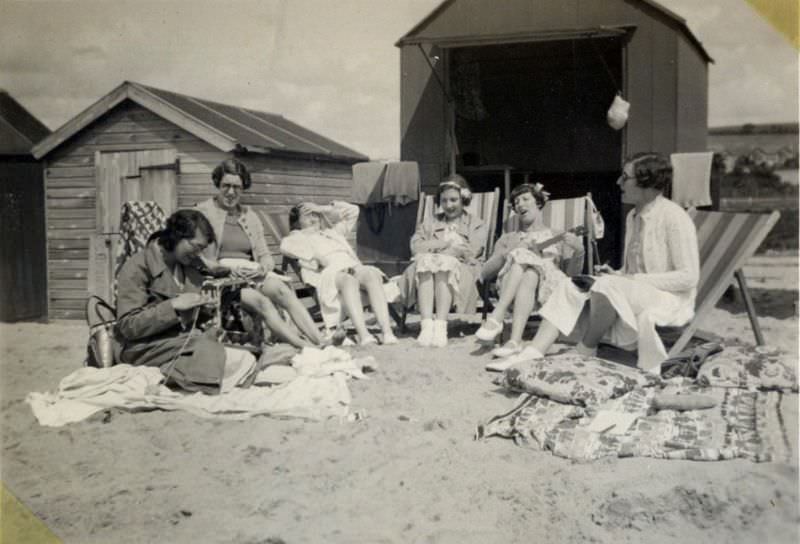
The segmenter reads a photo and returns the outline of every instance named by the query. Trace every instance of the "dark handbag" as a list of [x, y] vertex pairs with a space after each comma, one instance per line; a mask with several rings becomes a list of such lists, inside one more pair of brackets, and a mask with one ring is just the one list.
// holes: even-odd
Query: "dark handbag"
[[668, 359], [661, 363], [660, 372], [662, 378], [667, 379], [678, 377], [683, 377], [693, 379], [697, 377], [700, 368], [709, 357], [723, 351], [723, 347], [719, 343], [709, 342], [700, 345], [680, 353], [673, 357]]
[[89, 327], [89, 337], [87, 347], [87, 356], [83, 365], [98, 368], [106, 368], [114, 365], [114, 327], [116, 323], [116, 313], [114, 308], [107, 302], [99, 296], [93, 295], [86, 302], [86, 316]]

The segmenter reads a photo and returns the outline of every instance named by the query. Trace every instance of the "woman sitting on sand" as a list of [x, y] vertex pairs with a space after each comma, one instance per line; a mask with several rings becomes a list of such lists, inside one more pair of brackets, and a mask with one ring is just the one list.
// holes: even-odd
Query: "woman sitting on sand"
[[197, 257], [215, 239], [213, 229], [204, 215], [197, 210], [179, 210], [169, 217], [163, 230], [153, 234], [144, 249], [127, 260], [118, 274], [116, 339], [122, 350], [114, 359], [127, 364], [159, 367], [166, 377], [168, 384], [173, 383], [192, 391], [219, 392], [231, 378], [233, 384], [237, 383], [241, 372], [245, 372], [256, 362], [247, 351], [225, 348], [213, 338], [199, 332], [197, 326], [210, 315], [203, 311], [203, 306], [212, 302], [199, 292], [205, 277], [196, 267]]
[[417, 303], [421, 317], [421, 331], [417, 339], [421, 346], [443, 347], [447, 345], [447, 318], [453, 305], [458, 313], [474, 313], [478, 295], [475, 284], [481, 264], [478, 258], [484, 250], [487, 236], [487, 228], [482, 221], [466, 211], [472, 196], [462, 176], [456, 175], [439, 184], [434, 202], [439, 210], [434, 214], [433, 221], [420, 223], [410, 242], [413, 263], [403, 273], [402, 289], [407, 308]]
[[518, 231], [504, 233], [497, 242], [492, 255], [481, 269], [481, 280], [488, 281], [497, 276], [500, 288], [499, 299], [492, 313], [477, 331], [476, 336], [481, 342], [492, 342], [502, 331], [502, 324], [508, 308], [513, 305], [512, 323], [510, 339], [501, 347], [496, 348], [492, 353], [497, 357], [507, 357], [522, 352], [522, 335], [529, 316], [537, 305], [544, 304], [557, 284], [566, 277], [559, 267], [561, 260], [576, 257], [583, 254], [582, 240], [570, 232], [563, 233], [560, 242], [542, 248], [538, 245], [553, 240], [557, 234], [544, 225], [541, 211], [549, 196], [540, 183], [519, 185], [511, 193], [510, 200], [518, 221]]
[[[375, 267], [362, 264], [345, 237], [355, 226], [359, 213], [357, 206], [343, 202], [336, 201], [326, 206], [310, 203], [304, 203], [290, 209], [289, 220], [292, 232], [282, 240], [280, 249], [283, 254], [300, 262], [302, 280], [316, 289], [325, 325], [331, 331], [341, 322], [343, 308], [351, 319], [358, 335], [360, 346], [378, 342], [367, 330], [362, 306], [361, 291], [365, 291], [372, 309], [383, 332], [382, 344], [393, 344], [398, 341], [391, 328], [387, 300], [383, 288], [384, 274]], [[328, 229], [323, 223], [333, 225]]]
[[692, 319], [699, 273], [699, 258], [697, 236], [693, 221], [681, 207], [664, 197], [662, 193], [671, 183], [672, 169], [668, 159], [657, 153], [641, 153], [628, 160], [618, 181], [624, 202], [634, 205], [626, 219], [624, 263], [622, 270], [614, 270], [606, 266], [598, 267], [598, 273], [588, 291], [582, 291], [568, 279], [562, 280], [539, 312], [543, 321], [525, 355], [527, 359], [541, 357], [561, 333], [580, 340], [576, 350], [585, 355], [596, 355], [598, 343], [602, 341], [629, 350], [638, 349], [638, 367], [658, 373], [658, 366], [666, 357], [666, 352], [655, 326], [683, 326]]
[[[241, 289], [241, 302], [245, 309], [262, 317], [270, 331], [280, 339], [298, 348], [323, 344], [323, 337], [305, 307], [298, 299], [293, 289], [273, 273], [274, 263], [268, 249], [262, 223], [256, 213], [249, 207], [241, 204], [242, 195], [251, 185], [251, 177], [245, 165], [237, 160], [229, 159], [218, 165], [212, 172], [212, 181], [217, 191], [216, 195], [196, 206], [208, 219], [213, 228], [217, 242], [212, 242], [202, 256], [206, 267], [215, 274], [229, 272], [253, 280], [253, 287]], [[281, 318], [276, 306], [285, 309], [301, 332], [302, 336]]]

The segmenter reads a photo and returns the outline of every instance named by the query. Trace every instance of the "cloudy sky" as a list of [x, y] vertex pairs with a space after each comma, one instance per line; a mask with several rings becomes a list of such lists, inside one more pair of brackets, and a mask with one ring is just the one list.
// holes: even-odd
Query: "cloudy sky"
[[[0, 85], [53, 130], [125, 80], [279, 114], [374, 157], [397, 158], [399, 151], [399, 52], [393, 43], [437, 5], [440, 0], [295, 0], [75, 1], [0, 0]], [[710, 125], [796, 121], [798, 106], [798, 59], [796, 50], [743, 0], [660, 0], [664, 6], [684, 17], [716, 62], [710, 69]]]

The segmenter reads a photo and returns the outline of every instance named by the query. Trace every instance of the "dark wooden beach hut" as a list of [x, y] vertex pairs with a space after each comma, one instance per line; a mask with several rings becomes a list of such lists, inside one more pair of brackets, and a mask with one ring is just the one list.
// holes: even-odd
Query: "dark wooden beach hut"
[[[624, 156], [640, 151], [678, 152], [706, 150], [708, 95], [708, 64], [713, 61], [681, 17], [650, 0], [446, 0], [397, 42], [401, 52], [401, 159], [419, 161], [424, 188], [430, 188], [453, 169], [465, 175], [477, 191], [499, 186], [504, 191], [526, 179], [544, 182], [556, 197], [576, 196], [591, 191], [607, 222], [607, 235], [600, 248], [604, 254], [620, 253], [622, 205], [615, 183]], [[628, 124], [621, 132], [609, 128], [605, 115], [617, 92], [632, 104]]]
[[0, 90], [0, 191], [0, 268], [0, 321], [14, 321], [44, 317], [46, 310], [46, 255], [43, 175], [41, 162], [34, 158], [31, 152], [32, 146], [49, 134], [50, 130], [37, 119], [4, 90]]
[[[109, 295], [121, 203], [127, 200], [156, 200], [167, 213], [207, 198], [215, 192], [209, 175], [218, 162], [234, 156], [247, 164], [253, 175], [253, 187], [245, 193], [244, 202], [268, 213], [285, 212], [292, 205], [304, 200], [322, 202], [349, 198], [352, 181], [351, 165], [368, 157], [274, 114], [236, 107], [150, 87], [133, 82], [125, 82], [72, 119], [34, 148], [34, 156], [44, 160], [48, 235], [48, 313], [51, 318], [81, 318], [88, 293]], [[274, 240], [268, 240], [276, 256], [278, 248]]]

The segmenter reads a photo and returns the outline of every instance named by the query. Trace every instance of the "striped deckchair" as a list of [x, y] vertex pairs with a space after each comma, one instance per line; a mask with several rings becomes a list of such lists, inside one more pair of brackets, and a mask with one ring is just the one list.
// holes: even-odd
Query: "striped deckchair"
[[776, 211], [768, 214], [721, 212], [689, 210], [697, 228], [698, 242], [700, 257], [700, 276], [697, 292], [695, 317], [683, 330], [678, 339], [669, 351], [669, 356], [673, 357], [683, 350], [698, 330], [698, 323], [714, 308], [735, 277], [741, 292], [758, 346], [763, 345], [764, 341], [753, 302], [747, 287], [742, 268], [747, 260], [753, 255], [780, 217], [780, 213]]
[[[545, 205], [542, 211], [544, 224], [555, 231], [560, 232], [579, 226], [586, 226], [586, 250], [585, 268], [590, 275], [595, 263], [599, 261], [599, 257], [596, 240], [604, 237], [604, 222], [591, 198], [591, 192], [584, 196], [574, 198], [549, 200]], [[518, 229], [518, 219], [511, 209], [510, 203], [506, 201], [503, 206], [503, 232], [512, 232]]]

